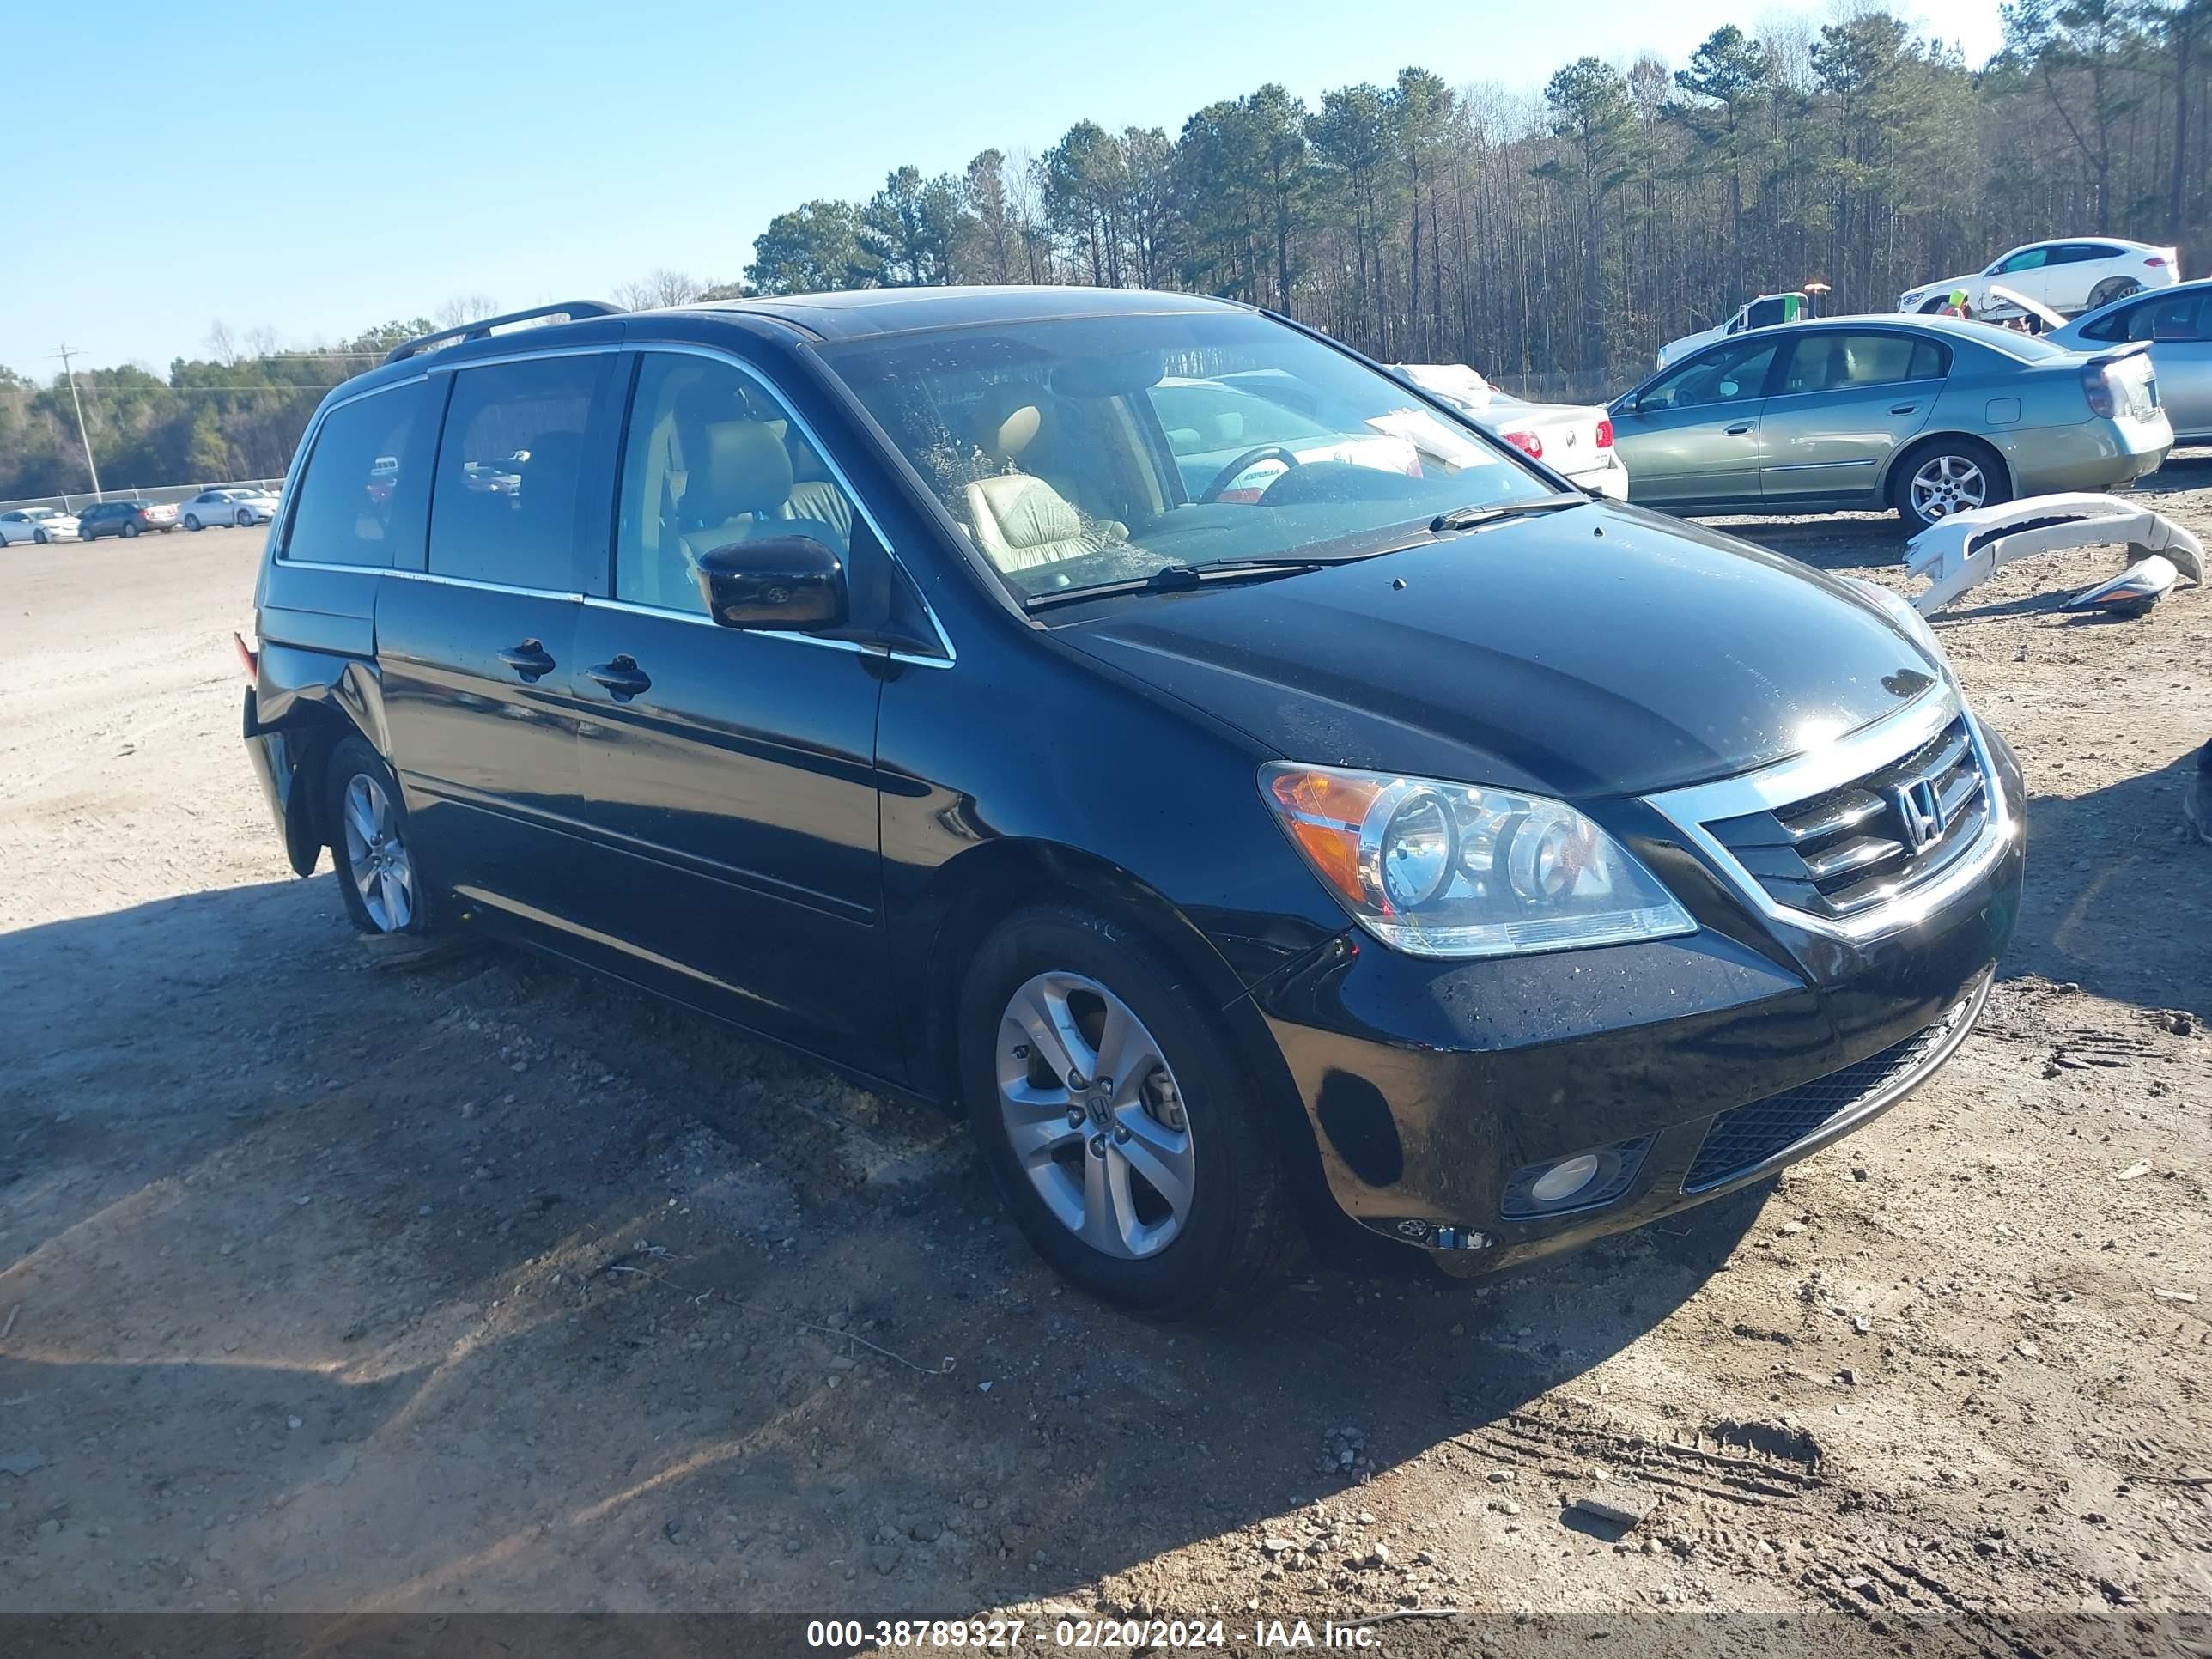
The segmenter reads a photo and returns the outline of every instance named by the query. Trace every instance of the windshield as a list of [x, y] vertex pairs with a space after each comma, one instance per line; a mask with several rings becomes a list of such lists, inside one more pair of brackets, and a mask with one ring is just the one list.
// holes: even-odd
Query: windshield
[[1428, 537], [1431, 520], [1451, 511], [1549, 499], [1554, 487], [1397, 381], [1287, 327], [1249, 313], [1049, 319], [912, 333], [823, 347], [823, 354], [990, 563], [1023, 599], [1146, 578], [1170, 567], [1362, 556]]

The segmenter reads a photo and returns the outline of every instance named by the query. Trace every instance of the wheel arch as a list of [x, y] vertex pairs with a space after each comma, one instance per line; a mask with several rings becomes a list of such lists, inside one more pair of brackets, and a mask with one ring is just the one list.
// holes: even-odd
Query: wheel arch
[[913, 965], [905, 1005], [913, 1024], [905, 1036], [916, 1091], [950, 1109], [957, 1109], [957, 1009], [969, 968], [985, 939], [1006, 917], [1033, 905], [1065, 902], [1127, 926], [1193, 976], [1277, 1132], [1304, 1127], [1304, 1157], [1319, 1167], [1294, 1081], [1266, 1024], [1231, 964], [1202, 931], [1158, 890], [1108, 859], [1067, 844], [1042, 840], [1005, 838], [982, 843], [944, 865], [933, 876], [916, 907], [921, 947], [907, 957]]
[[1894, 506], [1899, 480], [1910, 475], [1911, 467], [1917, 463], [1917, 459], [1932, 447], [1947, 441], [1968, 443], [1996, 459], [2007, 491], [2011, 492], [2016, 488], [2010, 461], [2004, 451], [1987, 436], [1960, 428], [1948, 428], [1936, 431], [1918, 433], [1893, 453], [1881, 477], [1879, 499]]
[[283, 836], [289, 861], [297, 875], [312, 875], [332, 835], [325, 811], [325, 769], [336, 746], [347, 737], [359, 736], [390, 763], [380, 684], [374, 665], [359, 659], [264, 643], [248, 726], [248, 740], [279, 738]]

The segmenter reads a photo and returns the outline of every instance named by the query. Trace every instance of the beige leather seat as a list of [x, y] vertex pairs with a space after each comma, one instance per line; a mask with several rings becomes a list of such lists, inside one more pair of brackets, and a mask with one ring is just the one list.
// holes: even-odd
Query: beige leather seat
[[972, 437], [980, 450], [1010, 471], [972, 482], [965, 488], [968, 517], [979, 550], [1002, 572], [1020, 571], [1090, 553], [1127, 539], [1127, 529], [1117, 523], [1100, 523], [1087, 530], [1076, 507], [1048, 480], [1019, 470], [1024, 456], [1035, 453], [1052, 419], [1052, 394], [1038, 387], [1006, 384], [992, 388], [977, 410]]
[[702, 555], [725, 545], [763, 534], [762, 521], [783, 519], [793, 486], [791, 462], [782, 439], [769, 423], [750, 420], [715, 422], [684, 436], [690, 471], [681, 506], [684, 525], [679, 536], [694, 567]]
[[1122, 538], [1085, 531], [1074, 507], [1046, 481], [1018, 473], [1006, 473], [976, 481], [967, 487], [968, 510], [978, 547], [998, 569], [1012, 573], [1097, 551]]

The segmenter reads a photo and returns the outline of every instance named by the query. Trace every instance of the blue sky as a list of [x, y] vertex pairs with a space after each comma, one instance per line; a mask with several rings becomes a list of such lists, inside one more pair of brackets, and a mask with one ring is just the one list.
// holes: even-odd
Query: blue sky
[[[606, 291], [658, 265], [735, 281], [771, 214], [814, 196], [866, 196], [896, 163], [954, 170], [983, 147], [1042, 149], [1078, 118], [1176, 128], [1191, 110], [1274, 80], [1305, 97], [1419, 63], [1457, 85], [1476, 81], [1528, 90], [1583, 52], [1623, 62], [1648, 48], [1678, 64], [1712, 27], [1747, 16], [1741, 0], [1668, 0], [1634, 8], [1470, 0], [1276, 0], [1254, 7], [1158, 0], [1006, 9], [864, 0], [718, 5], [681, 0], [621, 7], [544, 0], [525, 5], [238, 3], [238, 0], [21, 0], [7, 28], [15, 89], [0, 166], [0, 225], [45, 227], [30, 255], [12, 234], [0, 268], [0, 363], [45, 377], [57, 341], [83, 348], [94, 365], [201, 354], [211, 324], [272, 328], [289, 344], [325, 340], [464, 295], [487, 295], [505, 307]], [[1999, 44], [1996, 0], [1961, 0], [1934, 9], [1939, 33], [1978, 62]], [[88, 64], [121, 58], [143, 94], [63, 106]], [[105, 231], [80, 252], [74, 231], [103, 207], [137, 216], [135, 241]], [[1751, 13], [1831, 19], [1835, 0], [1796, 0]]]

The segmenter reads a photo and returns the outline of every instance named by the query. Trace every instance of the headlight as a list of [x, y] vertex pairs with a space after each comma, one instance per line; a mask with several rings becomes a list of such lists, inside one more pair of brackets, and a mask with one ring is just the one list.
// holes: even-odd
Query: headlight
[[1871, 598], [1929, 657], [1946, 680], [1954, 680], [1954, 672], [1926, 617], [1902, 596], [1875, 582], [1859, 577], [1845, 577], [1845, 580]]
[[1587, 817], [1558, 800], [1464, 784], [1339, 769], [1276, 764], [1261, 769], [1262, 793], [1310, 866], [1361, 924], [1384, 943], [1414, 956], [1474, 957], [1531, 953], [1674, 936], [1696, 931], [1681, 907], [1635, 859]]

